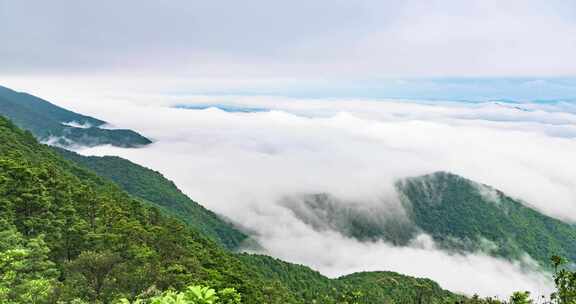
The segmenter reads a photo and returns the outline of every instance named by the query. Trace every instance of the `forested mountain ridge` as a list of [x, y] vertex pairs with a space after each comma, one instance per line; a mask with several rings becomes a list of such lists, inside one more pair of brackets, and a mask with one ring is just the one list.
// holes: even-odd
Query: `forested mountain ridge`
[[[170, 288], [180, 289], [191, 284], [204, 284], [220, 289], [233, 287], [241, 294], [243, 303], [347, 303], [341, 301], [348, 291], [359, 291], [366, 294], [387, 293], [387, 289], [371, 290], [376, 285], [330, 280], [318, 274], [304, 277], [314, 279], [310, 281], [299, 280], [309, 291], [306, 296], [292, 290], [294, 281], [270, 277], [271, 266], [264, 267], [257, 258], [230, 253], [196, 231], [119, 189], [118, 185], [64, 159], [49, 147], [38, 143], [31, 133], [22, 130], [0, 116], [0, 251], [2, 275], [0, 282], [0, 303], [47, 303], [66, 302], [114, 303], [121, 298], [145, 297]], [[284, 277], [293, 278], [313, 271], [307, 268], [274, 260], [266, 265], [278, 264], [283, 266]], [[452, 301], [456, 296], [443, 290], [431, 298], [431, 303], [444, 303]], [[410, 299], [410, 286], [402, 292], [387, 295], [392, 299]], [[331, 292], [326, 294], [320, 289], [314, 292], [318, 282], [329, 284]], [[367, 300], [358, 303], [375, 303]], [[374, 273], [377, 278], [382, 274]]]
[[148, 201], [180, 219], [205, 235], [231, 250], [238, 249], [240, 245], [248, 236], [240, 231], [211, 211], [191, 199], [181, 192], [173, 182], [167, 179], [159, 172], [144, 167], [122, 158], [113, 156], [98, 157], [94, 156], [84, 156], [71, 151], [55, 148], [57, 152], [67, 159], [79, 165], [90, 169], [100, 176], [111, 180], [118, 184], [123, 190], [135, 196]]
[[316, 229], [338, 231], [344, 235], [365, 241], [382, 239], [399, 246], [406, 245], [420, 233], [429, 234], [444, 250], [463, 252], [483, 251], [489, 254], [513, 260], [522, 260], [526, 254], [548, 268], [550, 256], [558, 254], [572, 260], [576, 259], [576, 227], [543, 214], [493, 188], [447, 172], [437, 172], [432, 174], [400, 180], [395, 184], [404, 212], [400, 214], [391, 212], [387, 202], [383, 201], [381, 205], [356, 203], [343, 201], [328, 194], [314, 194], [284, 199], [283, 203], [298, 217]]
[[431, 304], [450, 303], [461, 303], [458, 301], [465, 301], [465, 298], [445, 290], [432, 280], [407, 276], [392, 272], [364, 272], [351, 274], [335, 279], [330, 279], [307, 267], [293, 264], [271, 257], [263, 255], [241, 254], [240, 258], [247, 264], [255, 266], [266, 279], [280, 282], [289, 290], [300, 298], [314, 300], [318, 303], [334, 303], [334, 299], [339, 299], [344, 303], [348, 303], [344, 298], [354, 296], [356, 303], [404, 303], [408, 304], [425, 303]]
[[51, 141], [55, 144], [63, 146], [81, 145], [86, 146], [94, 146], [107, 144], [122, 147], [135, 147], [150, 144], [150, 140], [132, 130], [122, 129], [107, 129], [101, 128], [106, 122], [92, 117], [76, 113], [57, 106], [45, 100], [26, 93], [22, 93], [0, 86], [0, 114], [10, 118], [15, 124], [24, 129], [31, 131], [41, 141]]
[[[576, 226], [545, 215], [496, 189], [447, 172], [438, 172], [433, 174], [402, 180], [397, 185], [405, 200], [412, 221], [421, 229], [440, 243], [448, 247], [469, 250], [483, 249], [494, 255], [515, 259], [520, 258], [525, 252], [543, 265], [549, 265], [549, 259], [553, 254], [576, 260]], [[480, 247], [488, 242], [488, 248]]]

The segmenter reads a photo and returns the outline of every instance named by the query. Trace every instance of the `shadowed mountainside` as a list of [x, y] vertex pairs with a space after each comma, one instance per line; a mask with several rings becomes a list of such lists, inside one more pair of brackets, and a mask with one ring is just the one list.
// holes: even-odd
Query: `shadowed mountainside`
[[92, 117], [76, 113], [57, 106], [45, 100], [26, 93], [22, 93], [0, 86], [0, 114], [9, 118], [18, 126], [31, 132], [41, 141], [47, 141], [62, 146], [72, 146], [76, 145], [91, 146], [103, 145], [107, 144], [120, 147], [137, 147], [150, 144], [150, 140], [132, 130], [122, 129], [106, 129], [102, 128], [107, 122]]

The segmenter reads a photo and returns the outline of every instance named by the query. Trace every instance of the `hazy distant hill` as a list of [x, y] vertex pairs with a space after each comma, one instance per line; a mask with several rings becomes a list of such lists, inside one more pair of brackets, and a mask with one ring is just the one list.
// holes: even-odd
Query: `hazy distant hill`
[[397, 183], [397, 188], [406, 211], [404, 216], [392, 213], [383, 206], [365, 205], [346, 202], [326, 194], [316, 194], [287, 199], [284, 203], [301, 219], [316, 229], [330, 229], [360, 240], [370, 240], [383, 239], [398, 245], [405, 245], [420, 232], [428, 234], [439, 244], [446, 249], [467, 252], [481, 250], [493, 255], [513, 259], [521, 258], [525, 252], [543, 265], [547, 265], [551, 255], [558, 254], [576, 260], [576, 227], [572, 225], [542, 214], [497, 190], [450, 173], [438, 172], [428, 175], [405, 179]]
[[0, 86], [0, 114], [9, 118], [18, 126], [30, 131], [39, 139], [43, 141], [52, 141], [56, 144], [63, 146], [77, 145], [92, 146], [107, 144], [122, 147], [136, 147], [149, 144], [150, 140], [131, 130], [119, 129], [106, 129], [100, 128], [107, 123], [98, 119], [73, 112], [57, 106], [47, 101], [29, 94], [17, 92], [7, 88]]

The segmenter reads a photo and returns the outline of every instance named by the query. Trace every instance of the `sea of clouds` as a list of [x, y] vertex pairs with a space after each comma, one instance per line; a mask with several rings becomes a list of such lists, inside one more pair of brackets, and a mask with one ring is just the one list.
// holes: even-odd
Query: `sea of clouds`
[[[383, 242], [363, 242], [345, 237], [334, 231], [318, 231], [305, 224], [279, 202], [286, 195], [313, 193], [329, 193], [343, 200], [376, 205], [380, 208], [397, 208], [398, 202], [393, 184], [397, 179], [441, 170], [452, 172], [495, 187], [548, 215], [570, 222], [576, 222], [576, 105], [559, 102], [546, 104], [489, 102], [480, 103], [394, 100], [313, 100], [259, 96], [156, 96], [143, 103], [139, 96], [136, 103], [127, 98], [108, 102], [75, 104], [76, 109], [126, 128], [132, 128], [153, 139], [155, 144], [139, 149], [124, 149], [105, 146], [78, 150], [86, 155], [117, 155], [162, 172], [192, 198], [250, 231], [266, 253], [293, 262], [305, 264], [331, 277], [367, 270], [389, 270], [433, 279], [446, 289], [471, 294], [506, 296], [516, 290], [530, 290], [536, 295], [546, 293], [551, 287], [550, 278], [531, 267], [529, 258], [522, 262], [512, 263], [480, 253], [457, 255], [438, 250], [428, 236], [422, 235], [409, 246], [400, 248]], [[184, 104], [193, 110], [174, 106]], [[253, 113], [242, 109], [259, 109]]]

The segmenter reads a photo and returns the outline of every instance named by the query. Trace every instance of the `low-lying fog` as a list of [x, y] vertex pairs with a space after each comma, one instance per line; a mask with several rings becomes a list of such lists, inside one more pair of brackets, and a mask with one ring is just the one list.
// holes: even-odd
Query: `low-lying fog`
[[[434, 279], [445, 288], [458, 292], [505, 296], [516, 290], [529, 290], [538, 295], [548, 291], [551, 285], [549, 278], [527, 267], [528, 260], [522, 266], [481, 254], [455, 255], [438, 250], [429, 236], [421, 235], [408, 247], [399, 248], [383, 242], [360, 242], [329, 230], [315, 231], [278, 202], [287, 195], [310, 193], [329, 193], [339, 198], [361, 204], [373, 204], [379, 208], [397, 208], [399, 203], [392, 183], [399, 178], [439, 171], [449, 171], [492, 186], [521, 199], [543, 213], [567, 221], [576, 221], [576, 107], [564, 103], [534, 104], [479, 103], [348, 100], [301, 100], [273, 97], [190, 96], [138, 104], [115, 99], [114, 107], [100, 106], [96, 103], [77, 104], [75, 108], [124, 128], [132, 128], [153, 139], [155, 143], [143, 149], [127, 149], [100, 147], [78, 150], [85, 155], [118, 155], [161, 172], [193, 199], [250, 230], [268, 254], [293, 262], [305, 264], [331, 277], [366, 270], [389, 270]], [[188, 105], [189, 109], [173, 105]]]

